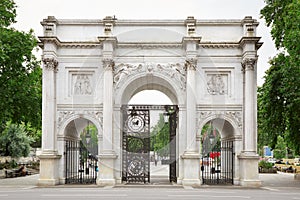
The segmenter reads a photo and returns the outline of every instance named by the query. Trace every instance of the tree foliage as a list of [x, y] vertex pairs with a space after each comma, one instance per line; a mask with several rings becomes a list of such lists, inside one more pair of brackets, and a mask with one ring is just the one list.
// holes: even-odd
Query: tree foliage
[[0, 3], [0, 84], [1, 88], [0, 97], [0, 120], [2, 127], [0, 125], [0, 132], [6, 122], [11, 120], [13, 123], [30, 122], [32, 127], [39, 129], [41, 129], [41, 121], [42, 73], [39, 63], [33, 53], [33, 51], [37, 46], [37, 40], [31, 29], [29, 32], [18, 31], [10, 26], [15, 23], [16, 11], [16, 6], [13, 0], [2, 0]]
[[0, 146], [1, 154], [5, 156], [10, 156], [14, 158], [18, 158], [24, 156], [24, 157], [28, 156], [28, 155], [30, 151], [30, 144], [33, 140], [27, 135], [26, 128], [24, 124], [19, 124], [21, 125], [14, 124], [10, 121], [8, 122], [7, 122], [3, 132], [1, 136], [0, 137]]
[[274, 156], [276, 159], [280, 159], [285, 158], [286, 154], [286, 150], [287, 150], [286, 144], [283, 138], [284, 137], [278, 136], [277, 140], [277, 144], [275, 145], [275, 149], [273, 150], [274, 154]]
[[151, 132], [151, 140], [150, 144], [151, 150], [153, 150], [159, 154], [157, 155], [164, 156], [168, 156], [170, 151], [169, 146], [170, 140], [169, 123], [165, 123], [163, 114], [162, 113], [159, 115], [159, 119], [157, 123], [153, 128]]
[[266, 71], [265, 82], [258, 92], [258, 120], [260, 145], [271, 144], [272, 149], [276, 146], [278, 136], [282, 136], [287, 141], [287, 145], [298, 153], [300, 152], [300, 81], [300, 7], [300, 0], [266, 0], [266, 5], [261, 11], [262, 16], [266, 21], [267, 25], [271, 27], [271, 34], [277, 48], [281, 52], [276, 56], [270, 60], [271, 67]]

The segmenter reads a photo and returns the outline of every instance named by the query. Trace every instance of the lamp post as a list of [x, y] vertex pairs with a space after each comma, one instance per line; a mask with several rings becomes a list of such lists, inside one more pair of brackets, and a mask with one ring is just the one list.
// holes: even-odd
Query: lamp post
[[88, 161], [89, 157], [89, 147], [88, 149], [90, 141], [91, 140], [91, 136], [89, 128], [89, 122], [88, 120], [87, 130], [86, 137], [85, 135], [86, 143], [86, 155], [87, 153], [86, 157], [87, 155], [86, 160], [86, 175], [89, 175], [89, 159]]

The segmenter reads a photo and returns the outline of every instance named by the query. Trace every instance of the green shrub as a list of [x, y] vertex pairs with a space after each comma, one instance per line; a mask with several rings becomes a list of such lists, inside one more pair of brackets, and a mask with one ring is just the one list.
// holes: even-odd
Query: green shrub
[[273, 167], [273, 164], [265, 161], [266, 160], [261, 160], [259, 163], [259, 167], [266, 169], [269, 169]]

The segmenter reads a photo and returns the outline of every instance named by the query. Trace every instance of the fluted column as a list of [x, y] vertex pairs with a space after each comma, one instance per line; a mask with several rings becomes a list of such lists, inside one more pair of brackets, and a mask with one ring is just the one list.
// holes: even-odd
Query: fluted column
[[56, 74], [57, 70], [58, 62], [55, 58], [51, 57], [49, 58], [43, 58], [43, 62], [44, 66], [43, 68], [42, 87], [42, 135], [42, 153], [45, 154], [49, 153], [51, 154], [56, 151], [55, 123], [56, 109]]
[[[114, 124], [113, 125], [114, 105], [114, 93], [113, 78], [114, 66], [115, 64], [113, 59], [114, 51], [117, 41], [116, 37], [110, 36], [104, 36], [98, 38], [103, 45], [102, 53], [103, 53], [102, 65], [103, 67], [103, 140], [101, 144], [99, 155], [99, 167], [100, 165], [99, 175], [97, 180], [97, 184], [102, 186], [109, 185], [115, 185], [116, 181], [115, 173], [116, 165], [115, 161], [117, 157], [114, 147], [114, 134], [113, 130]], [[106, 34], [111, 35], [112, 33], [112, 26], [113, 22], [111, 18], [106, 18], [104, 23], [105, 27]]]
[[57, 148], [56, 123], [56, 75], [58, 64], [58, 62], [55, 57], [51, 55], [52, 56], [44, 56], [43, 60], [43, 91], [42, 98], [43, 96], [42, 105], [42, 151], [40, 156], [39, 154], [40, 162], [40, 175], [38, 183], [40, 185], [55, 185], [59, 183], [58, 166], [58, 160], [62, 156], [57, 154]]
[[103, 153], [111, 153], [113, 149], [113, 145], [112, 147], [113, 141], [113, 111], [113, 77], [114, 63], [113, 59], [103, 59], [104, 76], [103, 89], [103, 119]]
[[196, 134], [196, 92], [196, 73], [197, 63], [198, 45], [202, 37], [196, 36], [196, 20], [192, 17], [188, 17], [185, 22], [187, 30], [187, 37], [184, 37], [182, 43], [185, 48], [186, 58], [185, 62], [186, 76], [186, 129], [185, 127], [186, 135], [186, 146], [184, 152], [181, 156], [183, 163], [183, 167], [182, 184], [187, 186], [191, 186], [200, 185], [199, 168], [200, 156], [197, 145]]
[[187, 145], [186, 150], [189, 152], [195, 152], [197, 151], [196, 142], [196, 73], [195, 75], [196, 71], [197, 60], [193, 58], [189, 59], [187, 59], [185, 65], [187, 73], [186, 90], [186, 105], [187, 113], [186, 117], [187, 121], [186, 135], [187, 141]]
[[244, 71], [245, 82], [244, 93], [245, 91], [244, 110], [244, 147], [243, 151], [246, 153], [251, 154], [256, 154], [256, 144], [257, 136], [256, 125], [256, 103], [255, 99], [256, 93], [255, 67], [256, 62], [256, 58], [245, 58], [242, 62], [243, 71]]

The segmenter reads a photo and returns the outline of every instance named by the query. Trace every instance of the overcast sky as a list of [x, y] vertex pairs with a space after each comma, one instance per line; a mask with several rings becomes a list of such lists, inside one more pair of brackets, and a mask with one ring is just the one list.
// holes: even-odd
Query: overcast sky
[[33, 29], [36, 36], [42, 36], [42, 27], [39, 22], [48, 16], [54, 16], [59, 19], [102, 19], [106, 16], [110, 16], [114, 15], [119, 19], [186, 19], [187, 16], [193, 16], [197, 19], [242, 19], [246, 16], [251, 16], [257, 19], [260, 23], [256, 34], [261, 37], [261, 42], [265, 42], [258, 52], [259, 56], [258, 67], [258, 85], [262, 85], [265, 70], [269, 68], [268, 60], [276, 54], [275, 47], [270, 35], [270, 29], [265, 26], [264, 20], [260, 19], [260, 11], [264, 6], [264, 0], [78, 0], [15, 0], [17, 7], [17, 23], [15, 27], [20, 30], [28, 31], [29, 29]]

